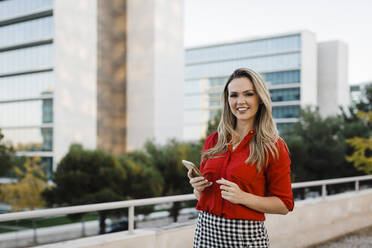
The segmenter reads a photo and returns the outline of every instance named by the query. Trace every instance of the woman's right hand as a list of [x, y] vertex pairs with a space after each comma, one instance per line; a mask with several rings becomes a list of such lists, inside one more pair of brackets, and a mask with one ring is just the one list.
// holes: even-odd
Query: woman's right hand
[[212, 184], [212, 182], [209, 182], [206, 178], [202, 177], [192, 177], [192, 169], [188, 170], [188, 174], [187, 174], [190, 181], [189, 181], [191, 185], [196, 191], [201, 192], [207, 187], [211, 186]]

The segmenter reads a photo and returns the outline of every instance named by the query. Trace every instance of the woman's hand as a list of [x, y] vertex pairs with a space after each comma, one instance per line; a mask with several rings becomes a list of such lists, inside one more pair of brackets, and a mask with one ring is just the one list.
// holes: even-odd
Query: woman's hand
[[242, 191], [239, 186], [235, 183], [222, 178], [222, 179], [215, 181], [220, 184], [221, 194], [222, 198], [227, 200], [235, 204], [241, 204], [243, 203], [243, 199], [246, 197], [246, 192]]
[[210, 182], [206, 179], [203, 177], [192, 177], [192, 170], [190, 169], [187, 174], [190, 181], [189, 181], [191, 185], [196, 191], [201, 192], [207, 187], [211, 186], [212, 184], [212, 182]]

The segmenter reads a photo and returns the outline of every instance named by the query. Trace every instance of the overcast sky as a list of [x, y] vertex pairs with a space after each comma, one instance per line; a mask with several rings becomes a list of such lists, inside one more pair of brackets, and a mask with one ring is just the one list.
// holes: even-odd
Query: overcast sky
[[212, 43], [243, 39], [256, 36], [302, 30], [306, 29], [315, 33], [318, 41], [339, 40], [347, 42], [349, 50], [349, 82], [353, 84], [366, 81], [372, 81], [372, 0], [184, 0], [184, 24], [185, 32], [184, 39], [186, 47], [194, 46]]

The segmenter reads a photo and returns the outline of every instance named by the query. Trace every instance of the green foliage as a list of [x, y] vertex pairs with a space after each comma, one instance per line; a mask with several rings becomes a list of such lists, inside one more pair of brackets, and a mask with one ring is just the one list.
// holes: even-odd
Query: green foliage
[[123, 181], [124, 185], [122, 187], [124, 190], [124, 195], [127, 195], [129, 198], [136, 199], [146, 198], [160, 196], [163, 190], [164, 181], [160, 173], [153, 165], [149, 156], [145, 153], [141, 151], [132, 151], [134, 152], [129, 152], [123, 155], [119, 156], [119, 162], [126, 173], [127, 177], [125, 181]]
[[9, 173], [11, 173], [11, 170], [13, 166], [14, 154], [15, 151], [14, 151], [13, 147], [3, 142], [4, 135], [2, 133], [0, 128], [0, 172], [0, 177], [7, 176], [9, 176]]
[[[354, 150], [354, 151], [351, 156], [347, 156], [346, 159], [350, 162], [352, 162], [357, 169], [366, 173], [367, 174], [371, 174], [372, 172], [372, 138], [369, 134], [369, 137], [356, 137], [349, 139], [347, 139], [347, 142], [351, 145]], [[367, 123], [372, 123], [372, 111], [368, 111], [370, 112], [358, 112], [358, 117], [360, 118]]]
[[[146, 142], [145, 149], [155, 167], [160, 173], [166, 183], [162, 193], [163, 196], [182, 194], [191, 193], [192, 191], [187, 174], [187, 169], [181, 164], [183, 159], [191, 161], [198, 165], [200, 162], [201, 148], [200, 144], [188, 143], [184, 143], [174, 140], [170, 140], [166, 145], [157, 145], [151, 141]], [[171, 214], [176, 222], [180, 207], [180, 203], [174, 203]]]
[[[131, 199], [139, 199], [155, 197], [160, 196], [162, 193], [164, 185], [164, 180], [162, 176], [152, 163], [151, 159], [145, 152], [141, 151], [132, 151], [118, 157], [118, 159], [120, 164], [125, 171], [127, 176], [126, 180], [122, 182], [122, 189], [124, 190], [123, 194], [127, 196]], [[153, 211], [153, 206], [146, 206], [142, 207], [136, 208], [136, 213], [141, 213], [145, 214], [149, 213]]]
[[[58, 166], [54, 179], [55, 187], [45, 191], [43, 195], [49, 204], [68, 205], [80, 205], [107, 202], [124, 200], [128, 198], [124, 194], [124, 190], [122, 186], [127, 177], [125, 171], [122, 167], [117, 159], [112, 155], [99, 150], [84, 150], [82, 145], [70, 145], [69, 151], [61, 161]], [[99, 212], [100, 216], [100, 233], [104, 233], [105, 227], [104, 221], [108, 212]], [[80, 218], [82, 215], [74, 216]]]
[[372, 138], [367, 138], [355, 137], [355, 138], [347, 140], [350, 145], [355, 149], [354, 153], [350, 156], [347, 156], [346, 159], [350, 162], [352, 162], [357, 169], [366, 173], [367, 174], [372, 174]]
[[31, 210], [42, 207], [46, 204], [41, 197], [41, 194], [47, 187], [45, 176], [43, 171], [38, 164], [40, 158], [36, 157], [32, 158], [28, 158], [23, 166], [23, 171], [21, 168], [17, 167], [14, 168], [14, 172], [19, 182], [12, 184], [0, 185], [0, 200], [12, 206], [12, 211]]
[[70, 145], [69, 151], [59, 164], [55, 176], [54, 181], [56, 186], [49, 191], [45, 192], [45, 196], [49, 203], [67, 205], [76, 205], [123, 200], [120, 184], [126, 177], [125, 172], [121, 167], [119, 163], [115, 157], [100, 150], [84, 150], [82, 145]]
[[170, 140], [167, 144], [163, 145], [158, 145], [151, 141], [146, 142], [145, 146], [145, 150], [150, 157], [152, 162], [155, 167], [160, 173], [166, 182], [166, 186], [163, 190], [162, 195], [174, 195], [179, 194], [190, 193], [191, 191], [187, 176], [187, 171], [181, 162], [183, 159], [193, 161], [197, 166], [200, 162], [200, 145], [191, 143], [185, 143], [179, 142], [175, 140]]
[[295, 123], [292, 132], [285, 135], [285, 140], [289, 148], [292, 162], [292, 171], [294, 175], [294, 181], [305, 181], [325, 179], [360, 175], [361, 174], [346, 161], [345, 157], [350, 151], [346, 142], [346, 138], [355, 136], [355, 135], [368, 132], [368, 128], [361, 123], [347, 122], [340, 116], [322, 118], [319, 113], [308, 108], [301, 111], [298, 123]]

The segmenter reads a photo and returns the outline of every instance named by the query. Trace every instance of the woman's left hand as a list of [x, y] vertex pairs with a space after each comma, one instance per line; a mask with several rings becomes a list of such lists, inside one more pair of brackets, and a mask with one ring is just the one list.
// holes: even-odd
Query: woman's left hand
[[246, 192], [242, 191], [239, 186], [235, 183], [222, 178], [222, 179], [216, 181], [219, 185], [220, 183], [221, 194], [222, 198], [227, 200], [235, 204], [242, 204], [243, 202], [243, 200], [246, 196]]

